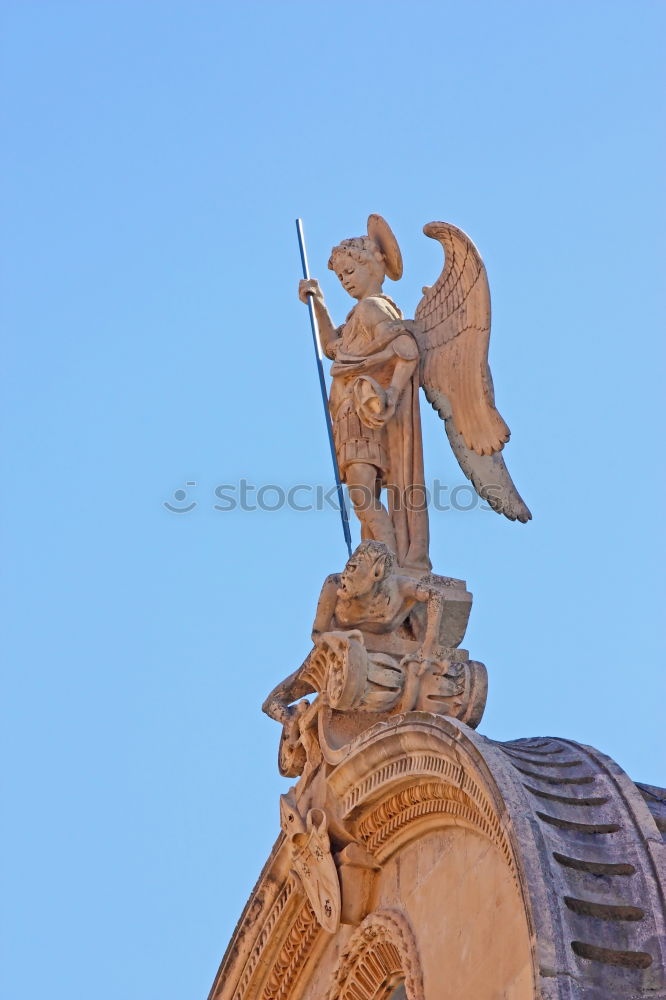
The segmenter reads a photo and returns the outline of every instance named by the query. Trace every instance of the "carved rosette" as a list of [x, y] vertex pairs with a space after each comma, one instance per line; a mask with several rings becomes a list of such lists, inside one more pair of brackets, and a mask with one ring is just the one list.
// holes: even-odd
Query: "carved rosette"
[[353, 934], [343, 953], [327, 1000], [383, 1000], [391, 988], [403, 983], [408, 1000], [425, 1000], [422, 975], [416, 942], [409, 924], [403, 915], [394, 909], [378, 911], [369, 915]]

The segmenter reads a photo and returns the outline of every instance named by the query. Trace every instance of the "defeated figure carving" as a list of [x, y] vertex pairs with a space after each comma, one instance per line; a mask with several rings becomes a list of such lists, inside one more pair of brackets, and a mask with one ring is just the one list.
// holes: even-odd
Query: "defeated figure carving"
[[430, 575], [418, 577], [402, 574], [396, 569], [394, 556], [385, 544], [367, 540], [359, 546], [348, 561], [342, 574], [333, 574], [326, 579], [320, 596], [312, 634], [313, 641], [332, 628], [354, 628], [377, 634], [391, 633], [404, 626], [407, 638], [415, 638], [414, 628], [407, 625], [410, 614], [418, 602], [428, 602], [428, 628], [425, 640], [437, 638], [443, 603], [440, 590], [428, 583]]
[[472, 725], [478, 724], [485, 702], [486, 678], [484, 665], [468, 660], [467, 652], [455, 648], [463, 636], [472, 599], [461, 582], [428, 574], [410, 575], [395, 567], [394, 556], [384, 543], [366, 540], [355, 550], [342, 573], [329, 576], [323, 585], [312, 633], [314, 648], [302, 665], [274, 689], [264, 702], [263, 712], [284, 725], [286, 742], [293, 747], [300, 741], [309, 702], [300, 700], [309, 694], [321, 693], [327, 706], [333, 710], [390, 713], [419, 709], [462, 717]]

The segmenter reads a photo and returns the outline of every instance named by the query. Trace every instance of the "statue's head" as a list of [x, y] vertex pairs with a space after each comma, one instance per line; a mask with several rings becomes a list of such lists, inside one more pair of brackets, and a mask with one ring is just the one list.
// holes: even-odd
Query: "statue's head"
[[328, 264], [329, 268], [335, 272], [344, 288], [353, 298], [360, 299], [373, 292], [380, 290], [386, 275], [384, 259], [376, 244], [369, 237], [358, 237], [344, 240], [333, 249]]
[[364, 596], [370, 593], [388, 577], [394, 565], [394, 555], [383, 542], [368, 540], [360, 544], [349, 559], [341, 576], [338, 595], [347, 598]]
[[381, 216], [371, 215], [368, 220], [368, 235], [344, 240], [332, 250], [328, 265], [338, 276], [345, 290], [353, 297], [359, 299], [381, 290], [386, 275], [396, 281], [402, 276], [402, 259], [397, 242], [389, 226]]

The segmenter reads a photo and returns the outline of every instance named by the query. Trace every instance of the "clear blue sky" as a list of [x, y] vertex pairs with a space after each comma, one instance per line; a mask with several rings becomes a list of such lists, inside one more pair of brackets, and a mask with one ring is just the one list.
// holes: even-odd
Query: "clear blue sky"
[[[425, 221], [446, 219], [469, 231], [486, 260], [493, 299], [492, 365], [499, 407], [513, 430], [506, 460], [535, 517], [526, 527], [478, 510], [432, 515], [432, 557], [438, 571], [465, 578], [476, 596], [466, 646], [489, 667], [491, 687], [481, 731], [497, 739], [554, 734], [590, 743], [610, 754], [636, 779], [663, 784], [663, 496], [664, 50], [666, 9], [658, 0], [310, 3], [4, 0], [2, 57], [4, 418], [4, 793], [4, 996], [13, 1000], [137, 1000], [204, 1000], [229, 936], [278, 830], [277, 727], [259, 713], [263, 696], [304, 658], [319, 585], [344, 559], [335, 512], [217, 512], [214, 488], [222, 483], [331, 483], [305, 308], [295, 299], [299, 268], [293, 219], [304, 216], [312, 265], [340, 322], [348, 305], [325, 264], [333, 242], [362, 233], [369, 211], [386, 215], [402, 245], [406, 277], [390, 289], [408, 315], [440, 269], [439, 249], [420, 233]], [[426, 474], [452, 486], [464, 482], [431, 410], [425, 420]], [[189, 513], [170, 513], [163, 504], [188, 482]]]

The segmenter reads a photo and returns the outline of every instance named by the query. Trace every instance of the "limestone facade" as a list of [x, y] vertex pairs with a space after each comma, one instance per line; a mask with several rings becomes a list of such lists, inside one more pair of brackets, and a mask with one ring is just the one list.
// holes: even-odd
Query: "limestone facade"
[[323, 752], [338, 759], [296, 786], [289, 801], [301, 815], [325, 805], [331, 851], [340, 886], [340, 917], [334, 930], [321, 927], [301, 873], [294, 868], [294, 849], [288, 833], [280, 836], [245, 909], [210, 994], [209, 1000], [376, 1000], [405, 997], [409, 1000], [532, 1000], [622, 1000], [665, 997], [664, 841], [645, 795], [659, 802], [659, 790], [639, 789], [614, 762], [592, 748], [560, 739], [533, 739], [501, 744], [480, 736], [462, 722], [426, 712], [413, 712], [378, 723], [351, 741], [343, 752]]

